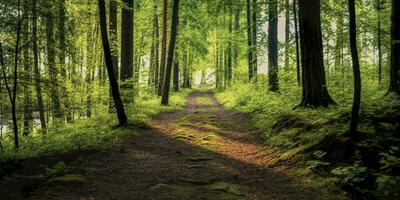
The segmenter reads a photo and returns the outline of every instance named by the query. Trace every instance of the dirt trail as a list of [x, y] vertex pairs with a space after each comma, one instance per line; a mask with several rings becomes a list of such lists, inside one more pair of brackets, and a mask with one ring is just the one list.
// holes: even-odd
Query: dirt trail
[[189, 95], [186, 106], [183, 110], [161, 114], [154, 118], [149, 130], [140, 130], [140, 135], [123, 141], [122, 147], [114, 151], [94, 156], [81, 162], [77, 162], [87, 180], [85, 184], [79, 187], [51, 186], [34, 191], [29, 198], [37, 200], [43, 199], [100, 200], [129, 200], [133, 199], [142, 200], [149, 199], [154, 200], [163, 199], [180, 200], [201, 200], [286, 199], [335, 199], [324, 196], [316, 189], [303, 187], [300, 182], [286, 175], [284, 167], [270, 168], [266, 163], [271, 157], [271, 152], [264, 148], [261, 138], [256, 135], [246, 115], [225, 109], [219, 104], [209, 91], [195, 91]]

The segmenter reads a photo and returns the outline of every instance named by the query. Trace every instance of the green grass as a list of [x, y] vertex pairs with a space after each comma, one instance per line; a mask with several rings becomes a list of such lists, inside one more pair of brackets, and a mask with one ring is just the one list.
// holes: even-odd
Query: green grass
[[109, 114], [107, 106], [97, 107], [97, 112], [95, 117], [88, 119], [82, 119], [78, 120], [74, 123], [63, 125], [53, 126], [48, 128], [48, 134], [42, 135], [38, 133], [34, 133], [28, 136], [20, 136], [20, 147], [17, 152], [13, 150], [12, 138], [9, 133], [4, 139], [4, 152], [0, 153], [0, 163], [9, 160], [16, 160], [47, 155], [67, 153], [67, 152], [85, 150], [98, 150], [110, 148], [114, 146], [120, 141], [122, 137], [133, 136], [137, 134], [136, 128], [148, 124], [151, 117], [161, 112], [176, 110], [182, 108], [185, 104], [186, 98], [190, 91], [184, 90], [178, 93], [173, 93], [170, 98], [170, 106], [161, 106], [159, 98], [151, 94], [144, 94], [137, 98], [135, 104], [129, 105], [126, 108], [129, 121], [127, 126], [116, 128], [117, 122], [115, 113]]
[[[323, 174], [322, 183], [326, 180], [334, 180], [338, 185], [350, 189], [346, 191], [359, 196], [367, 195], [379, 199], [400, 198], [400, 193], [395, 191], [400, 187], [400, 177], [396, 171], [400, 166], [400, 150], [398, 141], [393, 134], [395, 133], [394, 119], [399, 119], [400, 98], [396, 95], [386, 94], [387, 89], [374, 83], [369, 83], [369, 79], [364, 79], [367, 83], [363, 90], [359, 129], [362, 140], [356, 144], [358, 151], [348, 159], [333, 159], [331, 152], [326, 152], [318, 147], [323, 149], [328, 136], [340, 136], [348, 131], [352, 101], [352, 91], [350, 81], [345, 88], [333, 85], [329, 88], [332, 96], [338, 104], [327, 108], [306, 108], [296, 107], [301, 101], [301, 87], [295, 87], [296, 83], [287, 84], [281, 84], [281, 93], [275, 93], [269, 92], [263, 79], [256, 84], [237, 84], [223, 91], [215, 91], [216, 98], [226, 107], [247, 113], [251, 116], [253, 124], [258, 128], [264, 137], [266, 145], [276, 149], [279, 153], [272, 163], [276, 163], [280, 161], [292, 163], [296, 166], [292, 173], [301, 174]], [[370, 167], [360, 152], [364, 149], [377, 156], [377, 167]], [[336, 150], [336, 155], [343, 154], [339, 146]]]

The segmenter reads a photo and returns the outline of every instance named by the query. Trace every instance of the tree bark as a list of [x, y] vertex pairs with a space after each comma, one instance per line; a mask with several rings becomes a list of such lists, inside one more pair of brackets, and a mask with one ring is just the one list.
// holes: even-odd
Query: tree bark
[[37, 26], [37, 0], [32, 0], [32, 46], [34, 61], [34, 69], [35, 83], [36, 93], [37, 103], [42, 131], [44, 133], [46, 133], [46, 122], [44, 108], [41, 84], [41, 79], [39, 65], [39, 56], [38, 47]]
[[134, 26], [133, 22], [134, 2], [133, 0], [123, 0], [124, 5], [122, 9], [121, 22], [121, 79], [123, 82], [121, 87], [124, 91], [125, 95], [125, 102], [130, 103], [133, 97], [132, 92], [133, 88], [133, 84], [132, 80], [133, 76], [134, 50]]
[[120, 125], [125, 125], [127, 122], [127, 118], [125, 112], [123, 103], [121, 99], [118, 84], [117, 79], [115, 75], [113, 64], [111, 51], [108, 38], [107, 31], [107, 22], [106, 15], [105, 0], [98, 0], [99, 8], [100, 20], [101, 32], [103, 47], [104, 55], [109, 79], [115, 106], [116, 109], [119, 122]]
[[330, 104], [334, 104], [334, 102], [327, 90], [325, 72], [323, 59], [322, 40], [321, 26], [320, 9], [320, 0], [299, 0], [300, 31], [301, 58], [302, 62], [302, 86], [303, 84], [302, 100], [299, 106], [327, 106]]
[[180, 74], [179, 65], [180, 60], [178, 48], [180, 48], [179, 45], [178, 45], [175, 50], [174, 62], [173, 73], [173, 87], [175, 92], [178, 92], [179, 90], [179, 78], [180, 80], [179, 72]]
[[[30, 85], [31, 77], [31, 69], [29, 53], [29, 48], [24, 48], [23, 51], [24, 76], [24, 82], [25, 82], [23, 90], [24, 94], [24, 108], [23, 135], [26, 135], [25, 136], [30, 134], [31, 123], [32, 119], [31, 100], [31, 83]], [[23, 25], [23, 43], [28, 45], [29, 41], [29, 23], [27, 20]], [[28, 0], [24, 0], [24, 15], [28, 17], [29, 15], [30, 4]]]
[[377, 31], [378, 49], [378, 83], [381, 84], [382, 80], [382, 49], [381, 27], [381, 1], [379, 0], [377, 0], [376, 4], [377, 4], [376, 6], [378, 18], [377, 21]]
[[54, 18], [52, 4], [51, 2], [46, 2], [46, 5], [45, 5], [48, 9], [45, 15], [46, 28], [47, 50], [47, 62], [49, 73], [51, 85], [50, 88], [50, 96], [52, 104], [52, 114], [55, 119], [61, 119], [62, 117], [61, 104], [59, 94], [58, 79], [57, 81], [58, 74], [58, 70], [55, 61], [55, 51], [54, 28]]
[[159, 82], [160, 76], [159, 78], [160, 65], [159, 52], [160, 42], [159, 37], [160, 39], [159, 32], [158, 11], [158, 8], [156, 0], [155, 0], [154, 5], [153, 27], [154, 31], [155, 48], [154, 51], [155, 55], [154, 78], [154, 85], [157, 92], [158, 94], [159, 88]]
[[171, 26], [171, 34], [168, 53], [168, 58], [165, 75], [164, 86], [163, 92], [162, 95], [162, 99], [161, 104], [164, 105], [168, 105], [169, 103], [170, 84], [171, 82], [171, 74], [175, 51], [176, 40], [178, 32], [179, 18], [179, 0], [174, 0], [173, 5], [172, 19]]
[[253, 60], [253, 41], [252, 36], [253, 38], [252, 30], [252, 26], [251, 7], [250, 0], [246, 0], [246, 4], [247, 22], [247, 44], [248, 50], [247, 54], [248, 60], [248, 70], [249, 82], [251, 82], [252, 81], [254, 76], [253, 65], [252, 66]]
[[278, 2], [276, 1], [269, 1], [269, 18], [268, 39], [268, 74], [269, 90], [275, 92], [279, 91], [278, 76]]
[[159, 89], [158, 94], [160, 97], [163, 93], [163, 89], [166, 88], [162, 85], [165, 83], [165, 71], [167, 55], [167, 31], [168, 11], [168, 0], [163, 0], [163, 14], [162, 33], [162, 42], [161, 59], [160, 68], [159, 85]]
[[390, 78], [390, 82], [389, 91], [392, 92], [396, 92], [399, 96], [400, 94], [400, 0], [392, 0], [392, 13], [391, 34], [391, 61]]
[[285, 0], [285, 70], [288, 71], [289, 69], [289, 50], [290, 44], [289, 46], [290, 40], [290, 7], [289, 0]]
[[[118, 40], [118, 8], [116, 0], [109, 0], [109, 26], [110, 46], [112, 55], [112, 59], [114, 70], [114, 76], [116, 77], [117, 81], [119, 80], [119, 76], [118, 47], [117, 48]], [[111, 88], [109, 90], [109, 110], [112, 111], [113, 105], [113, 100]]]
[[258, 56], [257, 37], [257, 15], [257, 9], [258, 3], [257, 5], [257, 0], [253, 0], [253, 9], [252, 18], [253, 16], [252, 22], [253, 26], [251, 27], [253, 28], [252, 33], [253, 34], [252, 39], [253, 52], [252, 61], [252, 65], [253, 71], [254, 81], [257, 81], [258, 71]]
[[361, 79], [359, 61], [357, 45], [356, 21], [355, 1], [356, 0], [348, 0], [348, 7], [350, 16], [349, 20], [350, 24], [350, 39], [351, 53], [353, 65], [354, 85], [354, 93], [352, 111], [350, 126], [350, 133], [352, 138], [355, 139], [357, 135], [357, 129], [359, 117], [360, 104], [361, 98]]
[[301, 83], [301, 74], [300, 57], [299, 40], [298, 22], [297, 5], [297, 0], [293, 0], [293, 10], [295, 34], [295, 39], [296, 57], [296, 67], [297, 81], [300, 85]]
[[59, 49], [58, 47], [59, 53], [59, 61], [61, 80], [62, 84], [60, 88], [62, 96], [62, 100], [61, 100], [64, 106], [65, 114], [67, 122], [71, 122], [72, 120], [72, 116], [70, 110], [70, 103], [68, 91], [65, 85], [67, 77], [66, 70], [66, 35], [65, 31], [66, 25], [65, 27], [66, 15], [65, 0], [58, 0], [59, 17], [58, 22], [58, 39]]

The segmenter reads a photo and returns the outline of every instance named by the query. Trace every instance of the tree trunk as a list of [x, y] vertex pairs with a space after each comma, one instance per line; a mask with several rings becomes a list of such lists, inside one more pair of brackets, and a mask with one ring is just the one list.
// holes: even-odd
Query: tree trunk
[[334, 104], [334, 102], [327, 90], [326, 81], [323, 58], [321, 26], [320, 9], [320, 0], [299, 0], [300, 31], [301, 59], [302, 61], [302, 78], [303, 88], [301, 106], [327, 106], [330, 104]]
[[289, 46], [290, 40], [290, 7], [289, 0], [285, 0], [285, 70], [288, 71], [289, 69], [289, 50], [290, 44]]
[[392, 0], [392, 14], [391, 35], [391, 63], [390, 78], [390, 82], [389, 91], [392, 92], [396, 92], [399, 96], [400, 94], [400, 0]]
[[227, 83], [230, 87], [233, 76], [233, 61], [232, 56], [233, 46], [232, 42], [233, 38], [233, 11], [231, 7], [231, 11], [229, 13], [229, 25], [228, 29], [229, 33], [229, 37], [227, 52]]
[[103, 45], [104, 55], [109, 79], [115, 106], [116, 109], [119, 122], [120, 125], [125, 125], [127, 122], [127, 118], [125, 112], [123, 103], [121, 99], [118, 84], [117, 77], [116, 79], [115, 75], [112, 58], [107, 32], [107, 22], [106, 15], [105, 0], [98, 0], [99, 8], [100, 19], [101, 33]]
[[165, 83], [165, 71], [167, 55], [167, 31], [168, 11], [168, 0], [163, 0], [163, 12], [162, 37], [162, 41], [161, 60], [160, 67], [159, 86], [158, 94], [160, 97], [163, 93], [163, 89], [166, 88], [162, 85]]
[[[114, 70], [114, 76], [116, 77], [117, 81], [119, 80], [118, 53], [118, 24], [118, 9], [117, 2], [114, 0], [109, 0], [109, 26], [110, 46], [112, 55], [112, 59]], [[113, 100], [111, 88], [109, 90], [109, 110], [112, 111], [113, 105]]]
[[42, 93], [41, 86], [41, 79], [39, 65], [39, 57], [37, 35], [37, 2], [36, 0], [32, 0], [32, 46], [34, 62], [34, 70], [36, 94], [37, 99], [37, 103], [42, 131], [44, 134], [46, 131], [46, 124], [44, 108]]
[[162, 99], [161, 104], [164, 105], [168, 105], [169, 101], [170, 86], [171, 80], [171, 74], [175, 51], [176, 40], [178, 32], [179, 16], [179, 0], [174, 0], [173, 5], [172, 19], [171, 26], [171, 34], [168, 53], [168, 59], [166, 69], [164, 84], [164, 87], [162, 95]]
[[275, 92], [279, 91], [278, 78], [278, 2], [276, 1], [269, 1], [269, 18], [268, 39], [268, 70], [269, 90]]
[[357, 134], [357, 129], [359, 117], [360, 104], [361, 98], [361, 79], [359, 62], [357, 44], [356, 21], [356, 19], [355, 0], [348, 0], [348, 7], [350, 16], [349, 20], [350, 24], [350, 39], [351, 53], [353, 65], [354, 85], [354, 93], [352, 111], [350, 126], [350, 132], [351, 136], [354, 140]]
[[65, 112], [64, 112], [68, 123], [72, 121], [72, 116], [70, 110], [70, 103], [68, 91], [65, 85], [67, 77], [66, 72], [66, 44], [65, 27], [66, 15], [65, 0], [58, 0], [59, 17], [58, 24], [58, 29], [59, 59], [59, 63], [61, 75], [61, 80], [62, 84], [60, 88], [62, 96], [62, 100], [64, 107]]
[[158, 11], [157, 2], [159, 2], [155, 0], [154, 5], [153, 27], [155, 33], [154, 37], [155, 43], [155, 55], [154, 78], [154, 85], [157, 92], [158, 93], [159, 89], [159, 85], [160, 75], [159, 77], [160, 65], [159, 52], [160, 42], [159, 37], [160, 39], [159, 32]]
[[301, 74], [300, 57], [299, 40], [298, 22], [297, 7], [297, 0], [293, 0], [293, 10], [295, 34], [295, 39], [296, 57], [296, 67], [297, 81], [300, 85], [301, 83]]
[[252, 29], [253, 27], [252, 34], [253, 34], [252, 38], [253, 54], [252, 59], [253, 57], [252, 64], [254, 80], [257, 81], [258, 71], [258, 56], [257, 37], [257, 32], [258, 34], [257, 27], [257, 0], [253, 0], [253, 11], [252, 15], [253, 17], [252, 22], [253, 24]]
[[[24, 82], [25, 82], [23, 90], [24, 94], [24, 108], [23, 135], [26, 135], [25, 136], [30, 134], [31, 123], [32, 119], [31, 100], [31, 83], [30, 85], [31, 77], [31, 69], [29, 53], [29, 48], [24, 48], [23, 51], [24, 74]], [[26, 44], [29, 42], [29, 23], [30, 22], [26, 21], [23, 26], [23, 30], [22, 36], [23, 34], [23, 43]], [[29, 4], [28, 0], [24, 0], [24, 12], [26, 16], [29, 16], [30, 2]]]
[[250, 83], [252, 81], [254, 76], [253, 65], [252, 66], [253, 60], [253, 38], [252, 40], [253, 35], [252, 33], [251, 8], [250, 0], [246, 0], [246, 4], [247, 22], [247, 42], [248, 50], [247, 54], [248, 60], [248, 74]]
[[134, 54], [133, 56], [134, 49], [133, 44], [134, 46], [134, 27], [133, 20], [134, 4], [133, 0], [123, 0], [124, 6], [122, 9], [121, 22], [121, 79], [123, 82], [121, 87], [124, 91], [125, 97], [125, 102], [130, 103], [133, 97], [132, 93], [133, 87], [132, 79], [133, 77], [133, 72]]
[[[237, 39], [241, 37], [239, 36], [240, 30], [240, 8], [238, 5], [238, 8], [236, 10], [234, 22], [235, 37], [234, 44], [234, 52], [233, 59], [234, 67], [236, 67], [238, 66], [239, 56], [239, 39]], [[234, 78], [234, 75], [233, 76]]]
[[377, 6], [376, 4], [377, 9], [377, 13], [378, 17], [377, 22], [378, 20], [377, 29], [378, 29], [377, 31], [378, 49], [378, 83], [381, 84], [382, 80], [382, 51], [381, 28], [381, 1], [379, 0], [377, 0]]
[[51, 2], [46, 2], [46, 6], [48, 9], [45, 17], [46, 27], [47, 51], [47, 62], [49, 73], [51, 85], [50, 88], [50, 95], [52, 106], [52, 114], [55, 119], [62, 119], [61, 104], [59, 95], [58, 82], [57, 78], [58, 76], [58, 70], [55, 61], [55, 52], [54, 29], [54, 18], [52, 4]]
[[173, 87], [175, 92], [178, 92], [179, 90], [179, 78], [180, 80], [179, 72], [180, 74], [179, 69], [179, 63], [180, 59], [179, 55], [178, 46], [180, 49], [179, 44], [175, 50], [174, 62], [173, 73]]

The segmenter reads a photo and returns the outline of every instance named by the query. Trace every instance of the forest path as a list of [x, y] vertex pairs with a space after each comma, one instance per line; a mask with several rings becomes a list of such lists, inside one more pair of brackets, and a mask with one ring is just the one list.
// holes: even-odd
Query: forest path
[[271, 157], [272, 152], [265, 148], [262, 138], [256, 135], [248, 118], [245, 114], [225, 109], [216, 100], [210, 91], [193, 91], [188, 97], [187, 104], [182, 110], [160, 114], [153, 119], [151, 128], [139, 131], [139, 136], [125, 139], [119, 149], [86, 159], [80, 163], [83, 173], [87, 180], [85, 184], [79, 187], [51, 186], [34, 191], [30, 199], [95, 200], [129, 200], [134, 199], [143, 200], [147, 199], [154, 200], [162, 199], [181, 200], [233, 200], [256, 199], [266, 200], [271, 199], [331, 199], [323, 196], [317, 189], [302, 186], [301, 182], [292, 178], [286, 174], [284, 167], [270, 168], [266, 163]]

